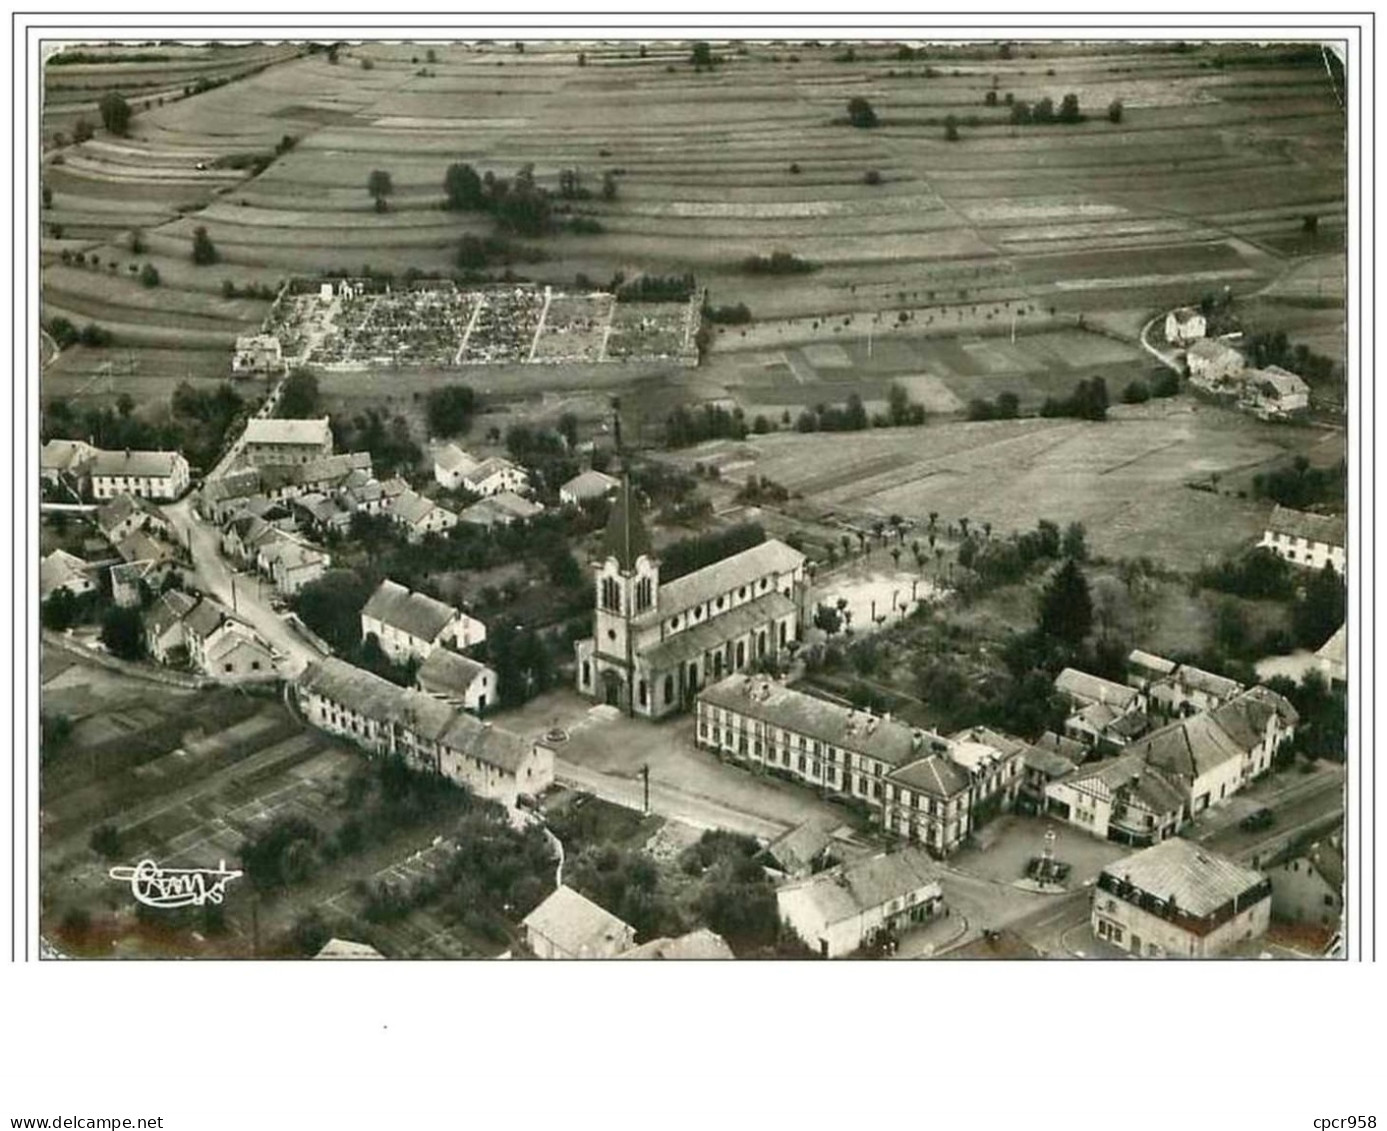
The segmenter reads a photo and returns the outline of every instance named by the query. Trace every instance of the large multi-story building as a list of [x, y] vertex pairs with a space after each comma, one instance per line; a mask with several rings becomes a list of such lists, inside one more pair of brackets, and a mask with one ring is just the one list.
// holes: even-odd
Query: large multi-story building
[[487, 638], [485, 625], [454, 607], [420, 592], [415, 592], [389, 579], [384, 579], [361, 610], [361, 630], [363, 638], [374, 635], [383, 651], [393, 663], [402, 664], [413, 658], [423, 661], [436, 649], [443, 646], [466, 648], [482, 642]]
[[955, 850], [989, 811], [1011, 807], [1021, 786], [1025, 743], [980, 728], [948, 738], [912, 727], [888, 715], [879, 716], [806, 694], [765, 676], [733, 675], [703, 690], [698, 696], [696, 742], [724, 757], [758, 768], [772, 769], [820, 789], [856, 799], [884, 829], [942, 856]]
[[242, 440], [241, 454], [246, 462], [257, 467], [290, 464], [305, 464], [332, 454], [333, 442], [328, 418], [310, 419], [257, 418], [248, 421]]
[[470, 788], [481, 796], [514, 806], [520, 795], [537, 795], [553, 783], [554, 761], [550, 748], [482, 721], [440, 699], [417, 690], [400, 687], [372, 673], [331, 657], [309, 665], [295, 682], [299, 708], [312, 725], [345, 738], [374, 753], [400, 757], [415, 768], [437, 773]]
[[1329, 564], [1336, 572], [1343, 574], [1345, 570], [1346, 523], [1342, 517], [1318, 515], [1277, 505], [1273, 508], [1259, 546], [1269, 549], [1292, 563], [1318, 570]]
[[700, 688], [732, 672], [747, 671], [760, 661], [782, 658], [800, 638], [806, 588], [804, 555], [774, 538], [667, 583], [660, 580], [660, 567], [629, 484], [624, 484], [614, 504], [596, 570], [595, 635], [576, 644], [578, 690], [589, 697], [623, 708], [630, 714], [655, 719], [689, 707]]
[[87, 465], [93, 497], [98, 500], [110, 499], [123, 494], [144, 499], [174, 500], [181, 496], [189, 484], [189, 465], [181, 453], [156, 451], [113, 451], [97, 450]]
[[1097, 937], [1138, 957], [1206, 958], [1217, 955], [1265, 933], [1269, 924], [1272, 900], [1272, 882], [1265, 876], [1199, 845], [1174, 837], [1115, 862], [1102, 870], [1093, 894], [1091, 925]]

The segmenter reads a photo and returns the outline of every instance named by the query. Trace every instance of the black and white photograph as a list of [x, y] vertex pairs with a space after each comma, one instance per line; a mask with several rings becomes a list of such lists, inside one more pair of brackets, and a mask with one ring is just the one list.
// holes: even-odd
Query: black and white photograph
[[[16, 715], [13, 957], [49, 968], [119, 964], [158, 984], [171, 963], [314, 982], [300, 964], [364, 959], [408, 970], [412, 986], [546, 987], [567, 1041], [584, 1038], [559, 989], [590, 965], [657, 1007], [668, 973], [625, 972], [627, 959], [686, 963], [703, 994], [742, 993], [783, 968], [800, 996], [838, 967], [831, 994], [914, 999], [1046, 959], [978, 1010], [1001, 1019], [1022, 992], [1037, 1023], [1059, 990], [1120, 1000], [1151, 965], [1172, 1001], [1228, 980], [1330, 986], [1296, 962], [1352, 967], [1375, 958], [1371, 696], [1372, 305], [1371, 14], [1146, 21], [1036, 15], [968, 30], [915, 13], [889, 29], [806, 13], [734, 24], [593, 16], [432, 27], [384, 16], [210, 17], [134, 14], [16, 30], [15, 185], [15, 609]], [[334, 987], [378, 978], [338, 964]]]

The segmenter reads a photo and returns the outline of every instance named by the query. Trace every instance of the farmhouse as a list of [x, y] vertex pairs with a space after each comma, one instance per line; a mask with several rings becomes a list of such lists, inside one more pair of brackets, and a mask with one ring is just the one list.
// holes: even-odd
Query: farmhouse
[[39, 597], [44, 602], [60, 589], [64, 589], [74, 598], [95, 590], [97, 586], [89, 564], [84, 560], [59, 548], [41, 559], [39, 575]]
[[485, 625], [454, 607], [420, 592], [414, 592], [389, 579], [384, 579], [361, 610], [361, 630], [363, 639], [374, 634], [383, 652], [395, 663], [403, 663], [412, 657], [423, 660], [438, 648], [446, 645], [465, 649], [486, 639]]
[[415, 768], [441, 774], [485, 797], [513, 806], [521, 795], [536, 795], [552, 784], [555, 765], [551, 749], [479, 720], [426, 693], [396, 685], [372, 673], [331, 657], [309, 665], [295, 682], [299, 708], [313, 726], [351, 740], [372, 753], [400, 756]]
[[479, 462], [456, 445], [449, 443], [439, 448], [435, 455], [434, 466], [434, 478], [444, 489], [455, 490], [462, 487], [464, 474], [476, 468]]
[[464, 488], [484, 498], [506, 492], [517, 494], [529, 490], [529, 477], [525, 469], [502, 457], [491, 457], [462, 472], [461, 479]]
[[1056, 691], [1068, 698], [1074, 708], [1081, 709], [1098, 704], [1108, 706], [1119, 714], [1141, 707], [1141, 697], [1137, 689], [1071, 668], [1065, 668], [1055, 679], [1054, 684]]
[[305, 463], [271, 464], [259, 470], [260, 489], [269, 499], [288, 500], [307, 494], [332, 492], [344, 486], [351, 480], [354, 472], [361, 472], [368, 480], [372, 470], [372, 460], [369, 452], [348, 452], [317, 457]]
[[87, 479], [91, 463], [97, 453], [97, 449], [82, 440], [51, 439], [43, 445], [40, 456], [40, 476], [43, 481], [56, 486], [66, 480], [80, 495], [83, 483]]
[[407, 489], [395, 498], [389, 508], [393, 521], [405, 529], [408, 540], [412, 542], [420, 541], [426, 534], [443, 532], [457, 524], [458, 516], [453, 512], [435, 503], [414, 491]]
[[635, 929], [571, 888], [561, 885], [523, 920], [526, 945], [538, 959], [601, 959], [617, 957], [634, 947]]
[[275, 374], [285, 368], [281, 344], [278, 337], [272, 334], [243, 335], [236, 339], [232, 365], [233, 375], [249, 375], [258, 373]]
[[267, 645], [253, 632], [238, 622], [231, 622], [213, 639], [207, 643], [204, 652], [205, 660], [204, 669], [207, 674], [220, 682], [229, 683], [254, 682], [276, 678], [273, 654]]
[[1345, 570], [1346, 523], [1342, 517], [1313, 514], [1277, 505], [1273, 509], [1259, 545], [1271, 550], [1292, 563], [1318, 570], [1328, 563], [1336, 572], [1343, 574]]
[[242, 454], [246, 462], [256, 467], [263, 467], [287, 464], [305, 464], [332, 454], [333, 442], [328, 418], [314, 419], [257, 418], [248, 421], [242, 440]]
[[795, 690], [767, 677], [734, 674], [698, 693], [696, 744], [756, 768], [774, 768], [802, 782], [858, 800], [885, 829], [928, 848], [934, 855], [947, 855], [959, 846], [984, 813], [1011, 805], [1020, 789], [1024, 743], [988, 732], [968, 731], [952, 739], [911, 728], [898, 720], [859, 711]]
[[1327, 933], [1337, 929], [1341, 920], [1344, 902], [1344, 858], [1340, 836], [1336, 834], [1326, 841], [1313, 844], [1304, 853], [1271, 868], [1268, 873], [1272, 889], [1271, 915], [1278, 920], [1322, 928]]
[[486, 665], [444, 648], [435, 648], [422, 663], [416, 675], [418, 689], [479, 715], [496, 702], [497, 682], [496, 673]]
[[923, 849], [907, 848], [895, 853], [883, 854], [829, 870], [777, 889], [779, 917], [812, 949], [825, 959], [847, 956], [879, 940], [884, 935], [893, 935], [930, 920], [943, 909], [943, 893], [938, 881], [938, 869]]
[[1190, 345], [1186, 355], [1191, 384], [1208, 391], [1213, 391], [1231, 382], [1236, 382], [1245, 366], [1245, 360], [1242, 354], [1218, 339], [1200, 338]]
[[1244, 372], [1239, 405], [1263, 419], [1286, 418], [1309, 409], [1309, 386], [1301, 377], [1278, 366], [1272, 365], [1262, 369], [1249, 369]]
[[1167, 342], [1177, 345], [1186, 345], [1205, 336], [1207, 327], [1204, 315], [1197, 308], [1183, 307], [1168, 313], [1165, 322], [1165, 335]]
[[1173, 674], [1178, 665], [1173, 661], [1135, 648], [1128, 656], [1126, 662], [1126, 683], [1141, 692], [1148, 692], [1152, 684]]
[[609, 496], [620, 487], [620, 481], [614, 477], [595, 470], [586, 470], [561, 485], [559, 495], [561, 504], [575, 506]]
[[97, 450], [89, 463], [92, 495], [96, 500], [109, 499], [121, 494], [128, 494], [138, 498], [169, 500], [177, 499], [188, 488], [190, 471], [186, 460], [179, 452], [139, 451], [107, 451]]
[[143, 530], [157, 537], [172, 538], [172, 526], [160, 510], [151, 503], [123, 493], [97, 509], [96, 514], [97, 526], [103, 537], [114, 545], [136, 531]]
[[1263, 936], [1269, 924], [1273, 887], [1268, 877], [1176, 836], [1111, 864], [1100, 873], [1093, 895], [1091, 922], [1095, 936], [1138, 957], [1206, 958], [1216, 956], [1250, 939]]
[[464, 509], [458, 517], [465, 524], [487, 528], [499, 525], [504, 526], [526, 521], [543, 511], [543, 505], [508, 491], [484, 498]]
[[187, 645], [183, 620], [197, 606], [197, 598], [178, 590], [171, 590], [159, 596], [143, 616], [143, 624], [146, 647], [151, 657], [158, 663], [170, 664], [187, 657]]
[[287, 597], [297, 594], [303, 586], [320, 578], [331, 565], [331, 557], [327, 552], [277, 530], [274, 536], [262, 542], [256, 550], [256, 564], [259, 571], [270, 578], [280, 594]]
[[1244, 685], [1230, 678], [1217, 675], [1187, 664], [1177, 666], [1169, 675], [1151, 684], [1148, 693], [1152, 706], [1168, 715], [1196, 713], [1215, 709], [1244, 692]]
[[259, 497], [262, 487], [260, 472], [255, 469], [242, 469], [226, 475], [206, 480], [198, 492], [198, 508], [203, 517], [220, 525], [244, 506], [248, 500]]
[[700, 686], [763, 660], [784, 657], [799, 640], [805, 589], [804, 555], [774, 538], [667, 583], [660, 582], [658, 563], [628, 483], [612, 508], [596, 573], [595, 635], [576, 644], [578, 691], [646, 718], [658, 718], [689, 707]]

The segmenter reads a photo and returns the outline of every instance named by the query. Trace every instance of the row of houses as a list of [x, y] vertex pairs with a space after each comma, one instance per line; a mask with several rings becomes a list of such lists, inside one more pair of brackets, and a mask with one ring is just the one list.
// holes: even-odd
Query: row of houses
[[374, 754], [397, 756], [414, 768], [438, 774], [470, 788], [479, 795], [514, 807], [521, 796], [535, 796], [553, 784], [554, 758], [551, 748], [476, 718], [451, 703], [420, 690], [401, 687], [370, 672], [332, 657], [310, 664], [294, 683], [296, 702], [307, 721], [322, 730], [348, 740]]
[[954, 851], [990, 812], [1012, 807], [1021, 788], [1025, 741], [978, 726], [949, 737], [912, 727], [888, 715], [880, 716], [809, 695], [763, 675], [738, 674], [703, 689], [697, 697], [696, 743], [724, 758], [756, 768], [770, 770], [830, 793], [857, 800], [882, 828], [941, 857]]
[[1346, 571], [1346, 520], [1341, 516], [1321, 515], [1276, 505], [1270, 515], [1259, 546], [1270, 550], [1293, 564], [1318, 571], [1328, 565], [1341, 575]]
[[190, 484], [190, 467], [180, 452], [133, 450], [104, 450], [80, 440], [52, 439], [45, 444], [40, 455], [40, 479], [51, 486], [66, 485], [76, 496], [102, 501], [126, 495], [142, 499], [171, 501], [181, 497]]
[[278, 593], [285, 598], [295, 596], [306, 585], [320, 578], [331, 566], [331, 556], [326, 550], [303, 539], [298, 533], [292, 519], [263, 517], [244, 511], [228, 521], [222, 530], [221, 551], [228, 559], [269, 579]]

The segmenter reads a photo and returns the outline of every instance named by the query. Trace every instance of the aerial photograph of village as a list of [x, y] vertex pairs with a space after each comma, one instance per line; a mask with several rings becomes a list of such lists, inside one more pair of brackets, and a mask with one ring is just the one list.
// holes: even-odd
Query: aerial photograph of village
[[804, 40], [48, 41], [41, 73], [39, 470], [39, 929], [45, 956], [84, 959], [1294, 960], [1344, 958], [1348, 661], [1347, 92], [1343, 49], [1314, 41]]

